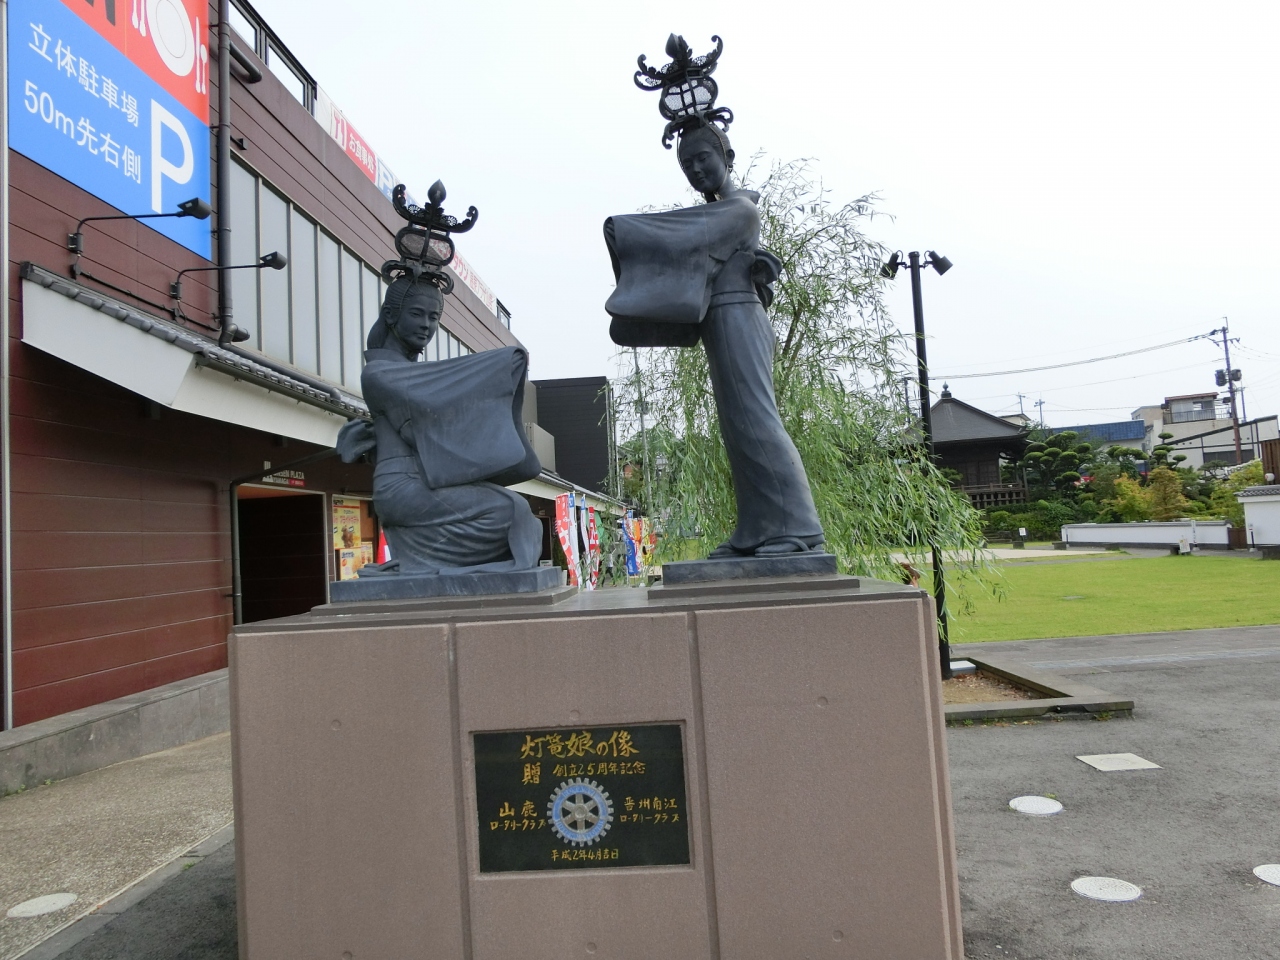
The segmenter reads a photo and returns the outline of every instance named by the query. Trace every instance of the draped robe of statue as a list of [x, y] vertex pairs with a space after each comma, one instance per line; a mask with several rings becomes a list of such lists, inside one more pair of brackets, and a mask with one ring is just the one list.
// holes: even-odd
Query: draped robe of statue
[[773, 385], [774, 332], [765, 311], [781, 267], [778, 259], [759, 247], [758, 193], [739, 191], [715, 202], [670, 211], [610, 217], [604, 231], [618, 285], [606, 303], [612, 340], [621, 346], [693, 346], [701, 339], [707, 354], [720, 428], [731, 469], [738, 514], [737, 526], [728, 543], [737, 551], [748, 554], [763, 543], [794, 537], [812, 548], [824, 540], [804, 467], [779, 415]]
[[365, 569], [360, 576], [396, 572], [400, 574], [451, 574], [536, 568], [541, 553], [543, 530], [524, 498], [504, 486], [536, 477], [542, 469], [525, 433], [521, 417], [528, 355], [520, 348], [508, 347], [437, 362], [413, 362], [390, 349], [368, 349], [361, 379], [364, 397], [373, 418], [372, 431], [362, 422], [339, 440], [339, 452], [348, 463], [377, 443], [372, 498], [392, 553], [391, 570]]

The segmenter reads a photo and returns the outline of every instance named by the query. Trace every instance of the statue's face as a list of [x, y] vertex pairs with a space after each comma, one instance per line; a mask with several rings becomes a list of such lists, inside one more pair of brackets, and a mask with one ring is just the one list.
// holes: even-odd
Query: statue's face
[[442, 299], [436, 288], [428, 286], [415, 286], [406, 297], [395, 325], [396, 335], [411, 350], [420, 353], [437, 332], [442, 311]]
[[728, 166], [718, 141], [714, 134], [703, 129], [681, 139], [679, 150], [680, 164], [691, 186], [701, 193], [718, 193], [724, 185], [728, 175]]

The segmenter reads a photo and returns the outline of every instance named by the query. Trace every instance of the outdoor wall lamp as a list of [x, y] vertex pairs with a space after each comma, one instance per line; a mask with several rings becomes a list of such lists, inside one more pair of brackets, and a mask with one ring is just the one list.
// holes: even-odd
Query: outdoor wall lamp
[[[288, 264], [288, 258], [277, 250], [264, 255], [255, 263], [222, 267], [216, 266], [188, 268], [180, 271], [170, 286], [170, 296], [177, 304], [173, 311], [176, 317], [185, 317], [181, 309], [182, 293], [181, 283], [183, 275], [194, 272], [203, 272], [242, 269], [264, 269], [283, 270]], [[220, 343], [247, 341], [251, 336], [250, 332], [229, 323], [222, 331], [219, 338]]]
[[[179, 203], [177, 212], [166, 213], [153, 213], [137, 215], [116, 215], [87, 217], [80, 220], [74, 233], [68, 235], [67, 248], [77, 255], [77, 260], [83, 253], [83, 225], [88, 222], [112, 220], [135, 220], [172, 217], [183, 218], [208, 219], [212, 213], [211, 205], [197, 197]], [[72, 265], [73, 276], [77, 271], [77, 264]]]
[[[931, 265], [940, 276], [952, 268], [952, 261], [934, 251], [926, 251], [928, 259], [922, 262], [920, 252], [912, 251], [907, 256], [911, 279], [919, 388], [921, 429], [929, 460], [936, 461], [931, 418], [920, 274], [923, 267]], [[933, 575], [933, 590], [938, 621], [941, 668], [943, 679], [951, 679], [948, 619], [945, 604], [945, 580], [941, 551], [935, 543], [931, 543]], [[898, 271], [903, 254], [896, 250], [878, 272], [884, 279], [893, 279]]]

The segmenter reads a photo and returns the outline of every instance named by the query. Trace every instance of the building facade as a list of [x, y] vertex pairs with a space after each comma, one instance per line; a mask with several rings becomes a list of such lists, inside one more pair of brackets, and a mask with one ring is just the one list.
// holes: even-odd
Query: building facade
[[[367, 412], [359, 393], [364, 341], [382, 299], [381, 264], [395, 257], [393, 235], [402, 224], [388, 198], [396, 178], [249, 3], [231, 0], [229, 49], [218, 49], [219, 2], [180, 0], [182, 12], [144, 36], [117, 4], [45, 0], [10, 0], [3, 190], [6, 344], [2, 380], [4, 585], [3, 682], [6, 729], [226, 666], [226, 636], [234, 622], [297, 613], [326, 600], [328, 582], [350, 575], [377, 550], [378, 531], [368, 464], [344, 465], [329, 453], [341, 425]], [[518, 343], [505, 308], [461, 257], [430, 360]], [[577, 487], [550, 472], [520, 488], [549, 527], [555, 495]], [[200, 209], [196, 200], [213, 207], [213, 216], [120, 218]], [[229, 231], [226, 260], [217, 263], [222, 230]]]
[[[1216, 392], [1168, 397], [1160, 404], [1141, 407], [1133, 411], [1132, 419], [1143, 424], [1142, 450], [1148, 452], [1164, 441], [1174, 448], [1174, 455], [1184, 454], [1183, 466], [1198, 469], [1213, 463], [1229, 466], [1246, 463], [1259, 457], [1262, 443], [1280, 437], [1280, 420], [1274, 415], [1240, 421], [1240, 451], [1237, 457], [1235, 430], [1229, 409]], [[1169, 439], [1161, 441], [1160, 434], [1171, 434]]]
[[959, 475], [959, 487], [978, 509], [999, 508], [1026, 502], [1026, 488], [1022, 482], [1003, 482], [1002, 465], [1020, 459], [1027, 445], [1029, 430], [1027, 426], [988, 413], [954, 398], [945, 383], [941, 394], [930, 410], [937, 466], [953, 470]]

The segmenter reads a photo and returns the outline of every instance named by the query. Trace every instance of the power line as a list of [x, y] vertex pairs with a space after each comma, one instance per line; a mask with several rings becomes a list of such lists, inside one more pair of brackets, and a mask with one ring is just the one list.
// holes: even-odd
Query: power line
[[1096, 358], [1035, 367], [993, 372], [944, 375], [938, 375], [943, 381], [1023, 374], [1083, 365], [1145, 353], [1210, 338], [1211, 334], [1201, 334], [1192, 337]]
[[[978, 363], [977, 367], [1002, 362], [1020, 362], [1033, 361], [1045, 357], [1051, 357], [1062, 353], [1060, 348], [1055, 350], [1018, 357], [1005, 357], [1000, 360], [987, 363]], [[1111, 340], [1114, 346], [1118, 346], [1146, 339], [1149, 334], [1143, 334], [1121, 338], [1115, 338]], [[1182, 332], [1174, 329], [1167, 332]]]
[[[1074, 383], [1063, 386], [1042, 388], [1039, 393], [1049, 393], [1080, 389], [1085, 387], [1137, 380], [1150, 377], [1161, 376], [1174, 372], [1204, 367], [1203, 360], [1196, 363], [1142, 373], [1137, 373], [1121, 377], [1083, 383]], [[1004, 398], [1009, 396], [1007, 391], [999, 394], [976, 397], [966, 397], [966, 402], [974, 403], [987, 400]], [[1010, 407], [1014, 401], [1010, 401]]]
[[1052, 407], [1054, 411], [1079, 412], [1101, 412], [1115, 410], [1125, 410], [1132, 409], [1132, 405], [1125, 405], [1121, 406], [1084, 408], [1062, 406], [1046, 402], [1046, 406]]

